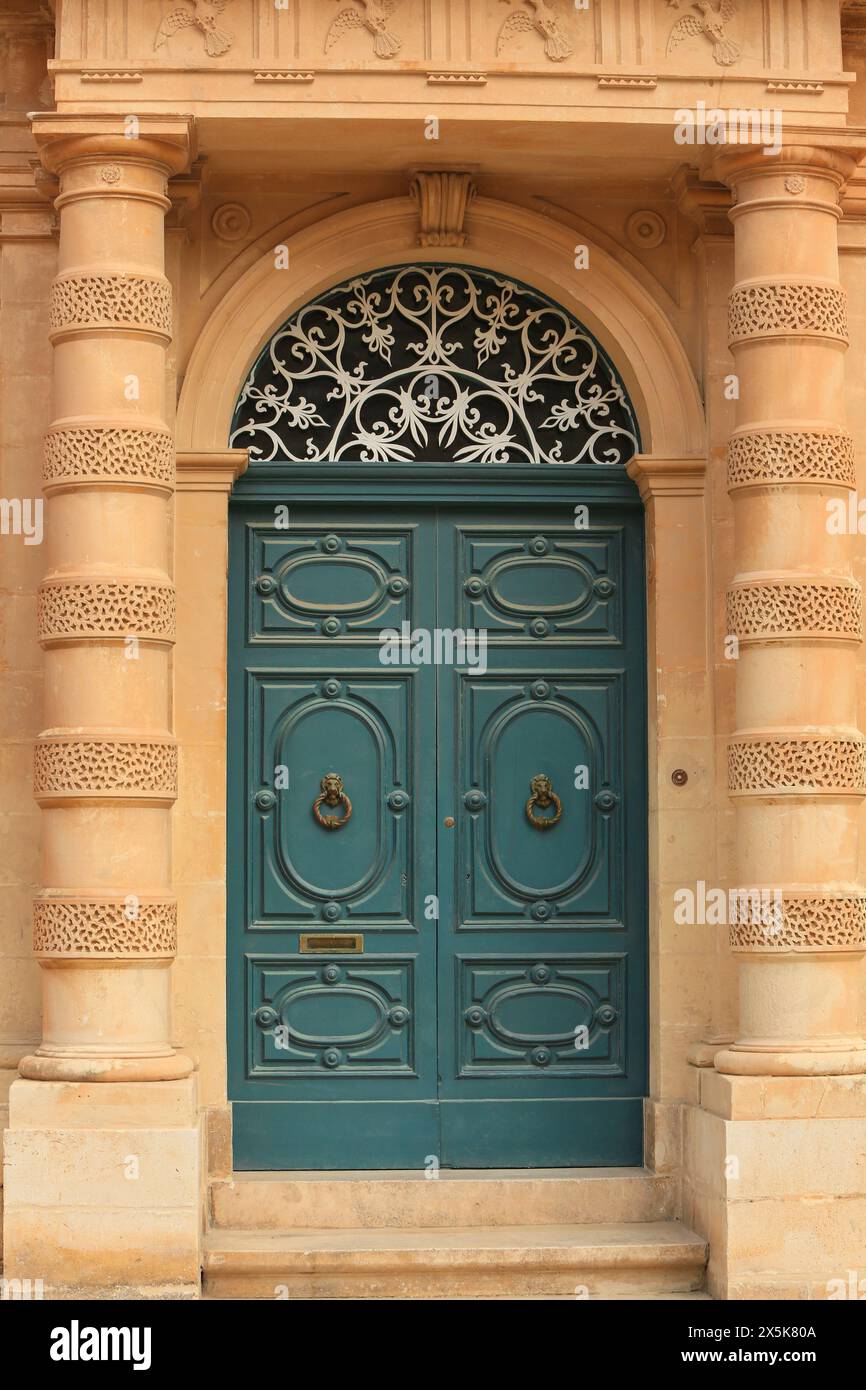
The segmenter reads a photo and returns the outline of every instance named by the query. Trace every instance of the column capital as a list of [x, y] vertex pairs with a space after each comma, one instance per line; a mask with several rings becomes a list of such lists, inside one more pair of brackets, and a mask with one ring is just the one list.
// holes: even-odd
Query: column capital
[[840, 148], [792, 144], [782, 148], [778, 154], [767, 155], [761, 146], [749, 145], [729, 146], [720, 151], [713, 160], [711, 167], [713, 175], [718, 181], [734, 188], [743, 180], [756, 177], [767, 178], [776, 175], [787, 178], [801, 174], [832, 179], [839, 188], [845, 185], [858, 165], [858, 152]]
[[125, 114], [68, 114], [53, 112], [38, 112], [31, 115], [31, 130], [44, 167], [51, 173], [58, 173], [72, 163], [95, 161], [107, 158], [160, 165], [168, 176], [186, 171], [196, 156], [196, 134], [194, 117], [187, 115], [151, 114], [136, 116]]

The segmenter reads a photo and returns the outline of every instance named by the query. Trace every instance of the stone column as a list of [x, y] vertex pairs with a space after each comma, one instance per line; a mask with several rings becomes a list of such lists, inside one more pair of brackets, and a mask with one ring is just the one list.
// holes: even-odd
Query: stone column
[[5, 1268], [6, 1277], [43, 1279], [47, 1297], [195, 1297], [200, 1283], [200, 1137], [194, 1064], [171, 1046], [170, 987], [176, 944], [176, 904], [172, 894], [171, 811], [177, 788], [177, 752], [172, 732], [172, 646], [176, 621], [171, 549], [175, 454], [166, 402], [166, 349], [172, 333], [171, 290], [163, 271], [167, 179], [190, 159], [191, 122], [175, 118], [37, 115], [32, 127], [46, 167], [59, 175], [60, 257], [50, 296], [50, 334], [54, 347], [54, 410], [44, 449], [45, 530], [49, 565], [39, 594], [38, 625], [45, 666], [44, 726], [35, 746], [35, 795], [43, 809], [43, 889], [35, 904], [34, 945], [44, 973], [43, 1040], [36, 1053], [23, 1059], [10, 1093], [10, 1127], [5, 1137]]
[[188, 1075], [193, 1066], [170, 1043], [170, 965], [176, 949], [176, 906], [171, 894], [170, 811], [177, 789], [177, 753], [171, 730], [171, 653], [175, 624], [175, 595], [170, 576], [174, 446], [166, 421], [165, 358], [172, 322], [170, 286], [164, 275], [164, 215], [169, 206], [166, 179], [186, 166], [190, 156], [190, 123], [184, 118], [155, 117], [92, 119], [51, 115], [36, 117], [33, 130], [47, 169], [59, 175], [60, 248], [58, 273], [51, 290], [51, 339], [54, 346], [54, 418], [45, 440], [44, 485], [49, 566], [38, 600], [39, 639], [45, 651], [45, 723], [35, 751], [35, 796], [43, 810], [43, 892], [35, 904], [34, 945], [44, 971], [43, 1041], [36, 1054], [22, 1059], [20, 1074], [29, 1079], [86, 1081], [171, 1080]]
[[730, 343], [739, 380], [737, 423], [728, 448], [728, 486], [735, 512], [735, 576], [728, 593], [728, 631], [740, 639], [736, 678], [736, 728], [728, 749], [728, 787], [737, 809], [737, 887], [765, 890], [770, 911], [731, 924], [731, 944], [740, 961], [740, 1015], [738, 1039], [714, 1058], [717, 1072], [756, 1076], [829, 1076], [866, 1072], [866, 1041], [857, 1035], [858, 963], [866, 947], [866, 896], [857, 881], [859, 810], [866, 787], [866, 742], [856, 726], [855, 656], [861, 637], [861, 591], [851, 575], [852, 538], [828, 526], [828, 501], [847, 501], [854, 484], [853, 443], [844, 426], [844, 357], [848, 334], [845, 296], [838, 279], [837, 230], [839, 192], [855, 163], [840, 151], [790, 146], [776, 159], [754, 150], [727, 151], [717, 160], [717, 174], [734, 189], [735, 283], [729, 302]]

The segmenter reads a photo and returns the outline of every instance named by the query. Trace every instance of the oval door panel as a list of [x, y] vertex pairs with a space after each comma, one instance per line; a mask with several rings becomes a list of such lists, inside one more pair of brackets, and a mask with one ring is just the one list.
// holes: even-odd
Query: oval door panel
[[385, 575], [365, 558], [321, 556], [299, 557], [282, 568], [279, 575], [280, 588], [285, 602], [299, 611], [337, 613], [364, 610], [381, 600], [385, 592]]
[[[516, 896], [540, 897], [562, 891], [577, 883], [588, 867], [593, 851], [592, 791], [575, 789], [575, 766], [588, 765], [590, 787], [596, 783], [593, 748], [580, 723], [569, 710], [534, 702], [523, 704], [491, 734], [486, 749], [490, 778], [488, 817], [489, 851], [495, 873]], [[529, 823], [525, 811], [532, 778], [539, 773], [547, 774], [562, 803], [562, 817], [557, 827], [543, 833]]]
[[[384, 740], [371, 712], [353, 704], [317, 700], [293, 720], [277, 743], [275, 761], [290, 768], [290, 787], [281, 793], [279, 824], [279, 873], [304, 894], [330, 898], [361, 890], [380, 874], [385, 846], [383, 824], [384, 809], [383, 778]], [[353, 807], [349, 824], [330, 831], [324, 828], [314, 819], [312, 806], [320, 791], [320, 779], [330, 772], [338, 773]], [[342, 818], [344, 808], [338, 805], [332, 814]]]
[[550, 615], [569, 613], [582, 606], [590, 595], [592, 581], [584, 568], [572, 560], [561, 558], [513, 560], [500, 566], [489, 582], [489, 593], [500, 608], [516, 614], [543, 613]]
[[489, 1019], [491, 1031], [508, 1043], [528, 1046], [544, 1042], [554, 1045], [563, 1045], [574, 1040], [575, 1028], [589, 1023], [592, 1013], [592, 1007], [584, 992], [560, 986], [522, 987], [502, 993], [490, 1008]]
[[372, 1040], [380, 1030], [384, 1021], [383, 1009], [378, 1000], [367, 992], [345, 987], [313, 985], [306, 989], [296, 991], [283, 1006], [282, 1015], [290, 1031], [293, 1041], [301, 1046], [321, 1046], [329, 1044], [340, 1046], [359, 1045]]

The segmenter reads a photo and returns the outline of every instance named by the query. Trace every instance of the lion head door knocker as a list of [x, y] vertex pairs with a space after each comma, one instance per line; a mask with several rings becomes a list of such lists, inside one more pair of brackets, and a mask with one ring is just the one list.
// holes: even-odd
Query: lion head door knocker
[[[558, 823], [562, 815], [562, 802], [553, 790], [550, 778], [544, 774], [537, 774], [530, 781], [531, 795], [527, 801], [525, 809], [527, 817], [533, 827], [539, 830], [548, 830]], [[534, 806], [544, 811], [551, 806], [554, 806], [554, 814], [550, 816], [539, 816], [533, 811]]]
[[[320, 784], [321, 791], [314, 801], [312, 808], [313, 816], [322, 827], [328, 830], [334, 830], [344, 827], [352, 816], [352, 805], [343, 788], [343, 780], [338, 774], [331, 772], [322, 777]], [[319, 807], [323, 804], [331, 809], [342, 803], [344, 811], [343, 817], [322, 814]]]

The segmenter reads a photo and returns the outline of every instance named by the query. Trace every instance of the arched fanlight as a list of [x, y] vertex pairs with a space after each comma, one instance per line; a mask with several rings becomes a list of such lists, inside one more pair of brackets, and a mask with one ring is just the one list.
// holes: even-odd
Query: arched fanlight
[[343, 283], [293, 314], [264, 347], [244, 386], [233, 419], [230, 446], [249, 448], [251, 464], [282, 462], [460, 463], [624, 466], [640, 446], [637, 422], [626, 393], [597, 340], [566, 310], [516, 282], [465, 266], [414, 265], [378, 271]]

